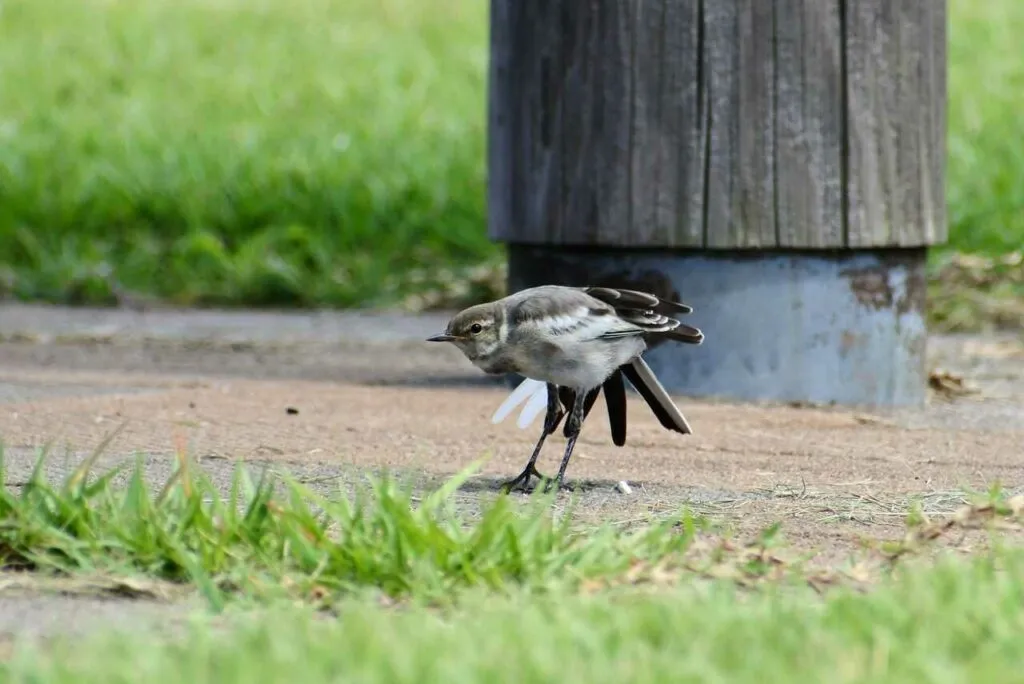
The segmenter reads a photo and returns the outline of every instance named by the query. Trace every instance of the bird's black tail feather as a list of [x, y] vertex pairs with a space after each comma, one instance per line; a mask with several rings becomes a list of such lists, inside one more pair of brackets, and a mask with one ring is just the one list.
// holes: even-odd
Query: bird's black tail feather
[[603, 387], [611, 434], [613, 442], [616, 446], [624, 446], [626, 439], [626, 415], [627, 409], [624, 378], [621, 370], [617, 370], [604, 382]]
[[638, 357], [630, 363], [622, 366], [620, 370], [643, 398], [651, 409], [663, 427], [685, 434], [692, 434], [692, 430], [685, 418], [642, 357]]

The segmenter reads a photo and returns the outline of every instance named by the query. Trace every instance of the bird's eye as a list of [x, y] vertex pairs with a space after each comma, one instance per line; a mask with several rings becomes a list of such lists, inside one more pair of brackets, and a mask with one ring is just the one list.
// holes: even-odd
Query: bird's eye
[[473, 334], [478, 334], [483, 331], [483, 326], [478, 323], [473, 323], [470, 328], [470, 332]]

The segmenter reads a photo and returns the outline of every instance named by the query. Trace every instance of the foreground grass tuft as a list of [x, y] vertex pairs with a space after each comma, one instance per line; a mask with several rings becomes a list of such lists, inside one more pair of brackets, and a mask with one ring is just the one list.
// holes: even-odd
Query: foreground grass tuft
[[[629, 529], [609, 523], [598, 527], [574, 524], [572, 511], [554, 503], [562, 495], [537, 493], [523, 505], [497, 493], [478, 502], [473, 513], [459, 507], [457, 492], [474, 470], [468, 469], [422, 497], [391, 477], [369, 478], [367, 486], [329, 496], [317, 493], [285, 474], [267, 474], [255, 481], [240, 463], [226, 492], [181, 454], [171, 478], [155, 489], [148, 483], [141, 463], [92, 474], [103, 445], [60, 483], [52, 483], [44, 476], [45, 451], [26, 482], [8, 483], [0, 451], [0, 570], [143, 578], [195, 587], [218, 610], [238, 595], [257, 599], [296, 598], [327, 607], [350, 595], [368, 592], [386, 599], [448, 603], [467, 590], [589, 593], [630, 586], [664, 587], [690, 580], [728, 579], [740, 587], [792, 582], [816, 588], [864, 583], [867, 557], [860, 559], [856, 571], [809, 566], [780, 552], [779, 523], [745, 543], [714, 532], [708, 522], [684, 513]], [[875, 546], [870, 559], [874, 578], [892, 569], [902, 557], [918, 555], [949, 534], [1004, 524], [1017, 525], [1024, 517], [1024, 495], [1008, 498], [998, 488], [949, 519], [936, 522], [911, 514], [905, 540]]]
[[[394, 598], [448, 599], [463, 588], [480, 587], [498, 591], [517, 586], [542, 591], [557, 583], [564, 588], [622, 573], [638, 563], [652, 564], [688, 548], [694, 528], [671, 520], [628, 533], [610, 527], [582, 530], [574, 529], [570, 515], [557, 516], [549, 495], [537, 495], [525, 512], [500, 495], [485, 504], [479, 516], [468, 518], [455, 510], [454, 492], [471, 472], [467, 471], [421, 500], [391, 478], [374, 479], [355, 495], [324, 497], [284, 475], [253, 480], [243, 465], [237, 468], [228, 493], [221, 493], [203, 472], [182, 459], [175, 475], [156, 492], [146, 482], [141, 465], [90, 476], [91, 458], [61, 484], [50, 484], [43, 475], [41, 457], [33, 476], [19, 487], [0, 486], [0, 569], [57, 571], [62, 573], [113, 572], [197, 585], [215, 607], [239, 593], [265, 597], [281, 594], [329, 604], [343, 595], [369, 590]], [[114, 483], [116, 478], [127, 479], [124, 487]]]
[[[356, 492], [322, 496], [282, 474], [255, 479], [240, 465], [229, 487], [220, 490], [184, 456], [169, 479], [157, 488], [147, 484], [141, 463], [93, 474], [103, 445], [60, 483], [44, 477], [45, 453], [26, 482], [7, 482], [0, 453], [0, 571], [27, 577], [44, 574], [155, 579], [197, 587], [220, 616], [198, 615], [190, 625], [164, 625], [158, 632], [122, 625], [120, 632], [21, 644], [0, 651], [1, 680], [45, 683], [175, 681], [259, 684], [263, 682], [558, 682], [562, 684], [614, 682], [936, 682], [1015, 681], [1024, 663], [1018, 637], [1024, 614], [1024, 555], [997, 543], [988, 555], [921, 563], [937, 541], [971, 530], [1004, 527], [1019, 532], [1024, 516], [1024, 495], [1009, 497], [997, 487], [948, 518], [931, 520], [917, 507], [908, 513], [905, 538], [874, 549], [879, 571], [864, 580], [862, 566], [849, 571], [863, 580], [836, 582], [834, 575], [787, 562], [778, 553], [778, 524], [747, 544], [714, 540], [701, 521], [682, 516], [631, 531], [608, 526], [580, 529], [550, 495], [538, 495], [522, 508], [497, 495], [471, 514], [458, 508], [458, 489], [472, 468], [422, 497], [391, 477], [374, 478]], [[111, 582], [89, 586], [146, 596], [146, 582]]]

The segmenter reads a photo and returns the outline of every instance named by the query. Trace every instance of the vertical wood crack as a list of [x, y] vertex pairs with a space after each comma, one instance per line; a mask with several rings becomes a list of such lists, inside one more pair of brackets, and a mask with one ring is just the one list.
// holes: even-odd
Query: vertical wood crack
[[778, 2], [774, 2], [772, 16], [772, 59], [773, 63], [772, 80], [772, 166], [772, 203], [773, 221], [776, 247], [782, 246], [779, 203], [779, 178], [778, 174], [779, 146], [779, 121], [780, 115], [779, 78], [778, 17]]
[[635, 207], [635, 202], [633, 190], [633, 178], [635, 147], [636, 125], [637, 91], [636, 86], [639, 79], [634, 75], [637, 64], [637, 36], [640, 31], [640, 22], [639, 18], [641, 2], [629, 5], [634, 8], [631, 18], [627, 17], [625, 23], [629, 34], [628, 67], [626, 71], [632, 77], [628, 79], [629, 98], [628, 117], [628, 136], [626, 161], [629, 165], [627, 172], [627, 182], [626, 195], [628, 232], [631, 237], [637, 235], [637, 227], [634, 223]]
[[839, 4], [840, 42], [840, 99], [841, 103], [840, 122], [840, 196], [842, 239], [844, 247], [850, 248], [850, 203], [849, 199], [850, 187], [849, 181], [850, 169], [850, 143], [851, 133], [849, 125], [849, 94], [848, 43], [849, 32], [847, 10], [847, 0], [836, 0]]
[[709, 242], [709, 193], [711, 154], [711, 85], [709, 75], [709, 69], [706, 63], [707, 52], [705, 48], [706, 33], [705, 18], [705, 0], [698, 0], [698, 14], [697, 53], [698, 117], [703, 137], [702, 201], [701, 218], [702, 246], [707, 249]]

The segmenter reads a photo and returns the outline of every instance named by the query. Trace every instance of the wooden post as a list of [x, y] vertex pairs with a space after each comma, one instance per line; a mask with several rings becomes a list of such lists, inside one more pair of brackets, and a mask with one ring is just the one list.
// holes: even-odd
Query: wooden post
[[489, 233], [508, 245], [510, 290], [543, 283], [632, 285], [676, 295], [696, 308], [691, 318], [708, 336], [701, 348], [664, 345], [648, 353], [651, 363], [670, 390], [696, 395], [880, 405], [920, 403], [925, 396], [925, 248], [947, 238], [944, 195], [947, 0], [492, 0], [489, 99]]

